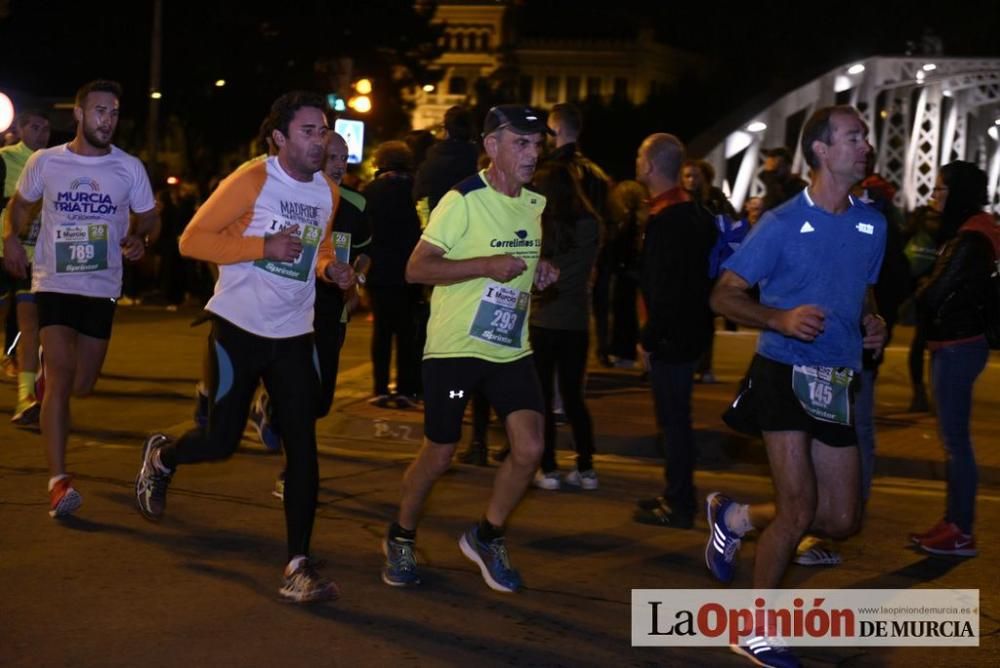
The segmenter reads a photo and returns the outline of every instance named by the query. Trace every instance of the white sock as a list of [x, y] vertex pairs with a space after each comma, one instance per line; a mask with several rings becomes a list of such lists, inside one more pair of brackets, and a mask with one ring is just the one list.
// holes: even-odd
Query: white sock
[[52, 492], [51, 491], [60, 480], [71, 477], [67, 474], [61, 474], [50, 478], [48, 484], [48, 491]]
[[724, 521], [727, 528], [732, 532], [742, 537], [744, 535], [754, 530], [749, 515], [749, 504], [739, 504], [733, 503], [727, 510], [724, 517]]
[[303, 555], [297, 555], [291, 559], [286, 567], [285, 572], [286, 576], [288, 576], [295, 572], [307, 559], [307, 557]]

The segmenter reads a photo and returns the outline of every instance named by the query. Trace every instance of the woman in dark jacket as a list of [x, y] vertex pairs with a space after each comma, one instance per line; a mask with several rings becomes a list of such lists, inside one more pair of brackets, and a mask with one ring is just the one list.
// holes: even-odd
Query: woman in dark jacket
[[921, 534], [911, 534], [911, 539], [927, 553], [975, 557], [976, 549], [973, 533], [974, 512], [978, 474], [970, 436], [971, 401], [974, 382], [985, 367], [989, 352], [986, 336], [986, 311], [997, 298], [995, 289], [991, 296], [991, 274], [995, 269], [1000, 247], [1000, 229], [993, 217], [981, 209], [987, 201], [987, 177], [978, 167], [966, 161], [955, 161], [940, 169], [930, 205], [941, 214], [942, 239], [946, 240], [929, 279], [917, 294], [918, 315], [932, 355], [933, 390], [938, 409], [939, 429], [947, 455], [947, 505], [944, 517], [931, 529]]
[[546, 198], [546, 206], [542, 216], [543, 232], [541, 257], [550, 259], [560, 269], [559, 280], [544, 291], [532, 297], [530, 320], [530, 338], [545, 404], [544, 453], [534, 482], [537, 487], [550, 490], [560, 489], [560, 481], [556, 460], [556, 425], [553, 410], [554, 385], [557, 376], [564, 409], [571, 428], [577, 455], [576, 468], [563, 479], [568, 485], [588, 490], [598, 489], [598, 479], [593, 467], [594, 440], [591, 417], [584, 401], [585, 374], [588, 351], [592, 276], [600, 239], [600, 220], [584, 194], [581, 185], [568, 165], [550, 160], [536, 175], [535, 186]]
[[[420, 223], [413, 201], [412, 153], [404, 142], [390, 141], [379, 146], [375, 153], [376, 177], [364, 190], [373, 236], [369, 252], [373, 264], [367, 276], [366, 287], [371, 299], [373, 318], [371, 349], [374, 380], [374, 396], [370, 403], [380, 407], [412, 408], [417, 406], [416, 397], [419, 390], [420, 352], [416, 347], [417, 323], [415, 308], [420, 296], [420, 287], [407, 284], [405, 280], [405, 268], [409, 257], [421, 234]], [[390, 396], [389, 385], [392, 344], [394, 337], [396, 342], [396, 392]]]

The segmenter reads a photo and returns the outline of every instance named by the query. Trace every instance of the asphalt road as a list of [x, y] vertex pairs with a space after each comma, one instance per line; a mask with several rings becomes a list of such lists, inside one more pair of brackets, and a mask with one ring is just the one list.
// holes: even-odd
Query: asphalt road
[[[452, 666], [465, 665], [566, 666], [749, 666], [724, 649], [632, 648], [628, 605], [632, 588], [717, 588], [702, 562], [706, 528], [702, 517], [690, 532], [649, 527], [631, 521], [634, 499], [654, 494], [662, 483], [659, 462], [643, 456], [655, 443], [648, 392], [627, 372], [593, 372], [590, 397], [598, 439], [601, 488], [593, 492], [530, 492], [512, 520], [507, 545], [528, 586], [516, 596], [490, 591], [456, 546], [460, 533], [483, 512], [493, 470], [457, 465], [437, 486], [419, 532], [418, 555], [424, 582], [417, 590], [396, 590], [381, 584], [379, 542], [396, 504], [400, 476], [420, 440], [419, 414], [369, 408], [368, 325], [355, 322], [343, 355], [343, 379], [334, 413], [319, 424], [322, 489], [312, 548], [343, 592], [337, 603], [301, 607], [280, 602], [277, 593], [285, 555], [283, 510], [269, 492], [282, 463], [248, 436], [241, 451], [227, 463], [182, 468], [171, 487], [166, 520], [157, 525], [144, 521], [135, 509], [132, 491], [142, 437], [151, 430], [179, 431], [188, 425], [206, 328], [188, 328], [191, 314], [122, 308], [97, 396], [74, 404], [74, 426], [68, 458], [85, 503], [73, 519], [58, 522], [48, 518], [45, 461], [37, 433], [0, 426], [0, 666], [173, 666], [196, 665]], [[980, 588], [982, 641], [980, 648], [820, 648], [800, 651], [806, 666], [983, 666], [1000, 664], [1000, 597], [996, 586], [1000, 555], [992, 539], [1000, 514], [1000, 488], [984, 484], [978, 502], [979, 557], [968, 560], [929, 558], [904, 547], [906, 532], [933, 524], [943, 507], [943, 485], [929, 468], [927, 476], [900, 477], [889, 459], [876, 484], [862, 534], [840, 545], [845, 562], [837, 568], [791, 568], [786, 585], [813, 588]], [[726, 383], [697, 389], [699, 439], [718, 446], [696, 477], [701, 492], [723, 489], [747, 501], [770, 498], [770, 485], [758, 451], [713, 437], [722, 430], [709, 416], [727, 399], [751, 345], [739, 337], [720, 337], [716, 365]], [[992, 367], [977, 397], [976, 434], [993, 434], [1000, 419], [994, 410], [998, 371]], [[883, 412], [906, 393], [893, 367], [886, 369]], [[749, 587], [754, 543], [744, 547], [735, 587]], [[0, 410], [9, 413], [15, 398], [12, 384], [0, 384]], [[914, 419], [893, 441], [927, 430], [929, 422]], [[571, 464], [569, 451], [561, 451], [561, 463]], [[985, 451], [998, 443], [979, 441]]]

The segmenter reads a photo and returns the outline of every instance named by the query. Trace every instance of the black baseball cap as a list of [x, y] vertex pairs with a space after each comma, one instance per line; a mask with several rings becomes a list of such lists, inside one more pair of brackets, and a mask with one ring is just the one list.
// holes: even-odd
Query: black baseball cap
[[508, 128], [517, 134], [526, 134], [541, 133], [554, 134], [547, 125], [546, 116], [543, 112], [525, 105], [509, 104], [493, 106], [488, 112], [484, 123], [482, 136], [485, 137], [501, 128]]

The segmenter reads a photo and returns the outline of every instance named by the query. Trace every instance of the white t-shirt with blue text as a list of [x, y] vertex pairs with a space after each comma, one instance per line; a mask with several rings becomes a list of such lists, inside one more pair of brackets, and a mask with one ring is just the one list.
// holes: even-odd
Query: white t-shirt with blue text
[[144, 213], [154, 208], [155, 202], [145, 168], [138, 159], [112, 145], [109, 154], [98, 156], [82, 156], [70, 151], [67, 143], [59, 146], [37, 151], [30, 157], [17, 183], [17, 192], [28, 202], [42, 201], [41, 221], [33, 265], [32, 291], [66, 293], [101, 298], [116, 298], [121, 295], [122, 272], [121, 240], [127, 235], [130, 211]]

